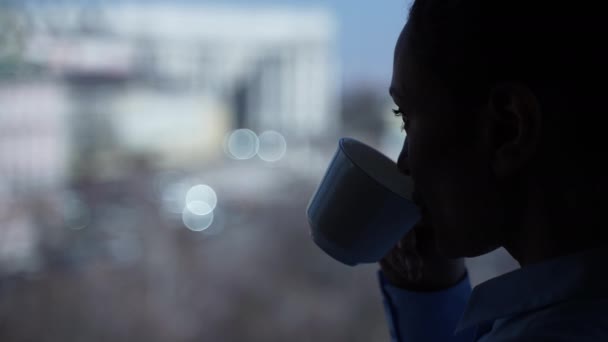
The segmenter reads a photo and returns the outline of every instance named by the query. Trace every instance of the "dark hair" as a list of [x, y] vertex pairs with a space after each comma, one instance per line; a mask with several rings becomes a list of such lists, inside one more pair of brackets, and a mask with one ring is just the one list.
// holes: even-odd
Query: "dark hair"
[[579, 85], [571, 83], [594, 75], [582, 75], [584, 70], [605, 69], [606, 58], [604, 23], [593, 19], [608, 20], [606, 14], [600, 19], [586, 1], [584, 10], [577, 6], [567, 2], [540, 0], [416, 0], [412, 6], [407, 26], [409, 45], [417, 56], [443, 76], [447, 82], [460, 88], [465, 84], [472, 85], [471, 79], [483, 89], [497, 81], [518, 81], [526, 83], [533, 88], [577, 89]]
[[[551, 145], [556, 158], [561, 153], [562, 159], [600, 148], [604, 143], [602, 126], [605, 112], [604, 93], [606, 79], [607, 53], [605, 27], [608, 20], [600, 2], [575, 2], [540, 0], [415, 0], [411, 8], [407, 29], [406, 42], [411, 54], [415, 60], [425, 66], [451, 90], [455, 98], [462, 100], [466, 106], [486, 100], [488, 92], [494, 84], [503, 81], [524, 82], [536, 95], [543, 111], [545, 143]], [[586, 134], [582, 137], [578, 131], [581, 122], [585, 123]]]

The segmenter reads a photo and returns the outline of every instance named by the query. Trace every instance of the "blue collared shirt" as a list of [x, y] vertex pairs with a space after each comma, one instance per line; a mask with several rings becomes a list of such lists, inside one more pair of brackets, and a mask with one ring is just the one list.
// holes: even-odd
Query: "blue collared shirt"
[[444, 342], [553, 341], [608, 341], [608, 246], [532, 264], [489, 280], [476, 286], [472, 291], [468, 275], [459, 284], [445, 290], [434, 292], [412, 292], [389, 285], [381, 271], [377, 272], [383, 296], [384, 306], [392, 341], [407, 342], [440, 341]]

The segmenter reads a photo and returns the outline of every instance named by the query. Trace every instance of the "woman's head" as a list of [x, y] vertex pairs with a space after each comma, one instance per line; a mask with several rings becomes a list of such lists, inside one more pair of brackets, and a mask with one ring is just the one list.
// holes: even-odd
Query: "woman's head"
[[[405, 114], [409, 148], [403, 148], [399, 163], [402, 169], [413, 176], [421, 199], [436, 230], [440, 250], [450, 256], [476, 256], [506, 244], [517, 236], [525, 221], [554, 226], [556, 231], [576, 222], [575, 212], [581, 204], [581, 195], [602, 177], [591, 177], [597, 166], [595, 155], [599, 152], [598, 115], [604, 113], [601, 93], [592, 79], [604, 81], [606, 56], [600, 44], [605, 35], [597, 28], [602, 22], [593, 19], [593, 10], [563, 5], [558, 2], [525, 0], [498, 1], [478, 0], [418, 0], [413, 4], [408, 21], [397, 43], [391, 93], [396, 103]], [[579, 123], [582, 119], [588, 124], [584, 126], [589, 133], [583, 138], [578, 135]], [[588, 179], [580, 179], [583, 173]]]

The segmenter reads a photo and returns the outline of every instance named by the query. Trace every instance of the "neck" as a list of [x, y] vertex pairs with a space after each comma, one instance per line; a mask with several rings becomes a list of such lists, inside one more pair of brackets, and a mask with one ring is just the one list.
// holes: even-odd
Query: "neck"
[[518, 262], [522, 267], [528, 265], [552, 259], [558, 257], [583, 251], [589, 249], [602, 246], [608, 246], [608, 244], [605, 240], [594, 238], [577, 237], [578, 234], [584, 234], [583, 230], [573, 227], [570, 234], [557, 234], [549, 230], [545, 230], [543, 234], [541, 230], [537, 230], [523, 234], [521, 239], [519, 239], [519, 243], [513, 243], [505, 244], [505, 248]]
[[[601, 226], [597, 208], [590, 209], [587, 205], [580, 205], [584, 208], [577, 207], [576, 198], [572, 200], [572, 195], [558, 195], [554, 193], [549, 195], [541, 195], [539, 191], [528, 197], [529, 201], [521, 213], [522, 220], [513, 234], [506, 239], [504, 247], [518, 262], [522, 267], [531, 264], [601, 246], [608, 246], [608, 235], [605, 228]], [[564, 203], [570, 204], [564, 207]]]

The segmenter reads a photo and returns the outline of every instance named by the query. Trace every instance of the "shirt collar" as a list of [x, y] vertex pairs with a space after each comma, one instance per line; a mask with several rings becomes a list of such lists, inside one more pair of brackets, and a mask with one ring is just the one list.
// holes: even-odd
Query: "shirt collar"
[[534, 310], [572, 298], [593, 297], [605, 296], [608, 288], [608, 279], [605, 275], [605, 268], [608, 261], [608, 246], [603, 246], [529, 265], [479, 284], [473, 290], [462, 317], [456, 329], [456, 333], [468, 328], [509, 316]]

